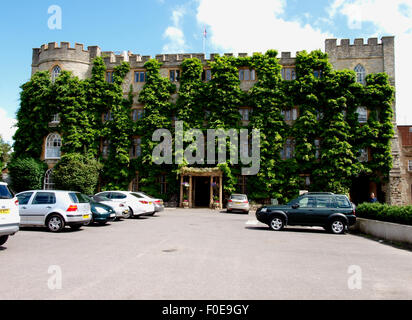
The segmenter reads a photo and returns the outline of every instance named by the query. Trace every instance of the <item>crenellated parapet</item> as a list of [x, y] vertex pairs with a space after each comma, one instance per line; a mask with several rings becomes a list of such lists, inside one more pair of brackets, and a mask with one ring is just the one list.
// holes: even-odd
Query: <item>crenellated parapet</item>
[[364, 39], [356, 39], [351, 44], [349, 39], [341, 39], [339, 46], [337, 43], [337, 39], [326, 39], [325, 44], [325, 49], [327, 53], [331, 56], [335, 56], [338, 58], [364, 58], [379, 57], [383, 57], [385, 48], [394, 46], [394, 37], [382, 37], [381, 42], [378, 42], [378, 38], [369, 38], [365, 44]]

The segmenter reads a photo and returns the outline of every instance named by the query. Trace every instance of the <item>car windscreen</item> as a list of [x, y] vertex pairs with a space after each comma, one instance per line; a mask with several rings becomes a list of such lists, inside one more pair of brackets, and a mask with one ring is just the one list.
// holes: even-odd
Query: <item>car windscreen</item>
[[10, 191], [6, 185], [0, 185], [0, 199], [12, 199], [13, 197], [12, 193]]
[[247, 200], [247, 197], [244, 195], [231, 195], [231, 200], [243, 200], [241, 201]]
[[69, 195], [73, 203], [89, 203], [91, 199], [87, 196], [83, 194], [79, 193], [69, 193]]
[[92, 197], [93, 200], [97, 202], [108, 201], [113, 201], [107, 197], [99, 195], [96, 195]]

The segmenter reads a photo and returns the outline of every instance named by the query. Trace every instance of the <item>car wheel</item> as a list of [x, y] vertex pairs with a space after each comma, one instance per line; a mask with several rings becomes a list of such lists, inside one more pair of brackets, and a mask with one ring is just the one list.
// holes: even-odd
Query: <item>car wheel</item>
[[60, 216], [56, 214], [51, 216], [50, 216], [48, 220], [47, 221], [47, 227], [49, 231], [54, 232], [59, 232], [64, 229], [65, 225], [64, 219]]
[[7, 235], [3, 236], [1, 236], [0, 239], [0, 246], [4, 245], [7, 241], [9, 236]]
[[339, 219], [334, 219], [336, 220], [332, 220], [332, 221], [330, 224], [329, 230], [334, 234], [343, 234], [345, 231], [346, 225], [343, 221]]
[[271, 230], [277, 231], [281, 231], [284, 227], [284, 220], [280, 217], [274, 217], [270, 222], [269, 226]]
[[70, 228], [74, 230], [78, 230], [84, 225], [82, 224], [74, 224], [76, 225], [71, 225]]
[[156, 212], [154, 212], [148, 215], [149, 216], [154, 216]]
[[103, 226], [107, 224], [107, 221], [102, 221], [98, 223], [100, 226]]
[[134, 217], [134, 213], [132, 208], [130, 206], [129, 208], [128, 217], [126, 218], [133, 218]]

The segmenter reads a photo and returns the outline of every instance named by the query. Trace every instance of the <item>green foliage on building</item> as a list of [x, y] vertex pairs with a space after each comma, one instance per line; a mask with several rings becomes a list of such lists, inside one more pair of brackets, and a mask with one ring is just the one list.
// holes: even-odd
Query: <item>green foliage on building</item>
[[[16, 158], [25, 154], [39, 159], [44, 136], [53, 131], [61, 132], [63, 139], [63, 152], [94, 156], [104, 165], [100, 176], [102, 189], [126, 189], [138, 171], [140, 189], [160, 197], [159, 175], [164, 175], [168, 182], [167, 197], [179, 193], [178, 176], [181, 165], [155, 165], [152, 158], [152, 151], [158, 143], [152, 141], [152, 133], [161, 127], [174, 133], [176, 119], [184, 121], [185, 129], [196, 128], [206, 132], [207, 128], [239, 129], [243, 126], [238, 108], [247, 107], [253, 109], [247, 129], [260, 129], [261, 147], [261, 170], [257, 175], [248, 177], [249, 197], [253, 199], [276, 198], [283, 202], [293, 197], [302, 189], [348, 193], [354, 179], [365, 175], [378, 182], [387, 181], [392, 164], [391, 139], [394, 135], [392, 106], [394, 91], [386, 74], [371, 74], [366, 77], [366, 85], [358, 84], [353, 70], [334, 71], [326, 54], [320, 51], [300, 52], [296, 59], [296, 80], [283, 81], [277, 51], [270, 50], [263, 54], [255, 54], [251, 57], [216, 56], [206, 67], [196, 58], [186, 59], [181, 63], [180, 88], [160, 75], [161, 63], [154, 59], [145, 62], [146, 82], [137, 100], [144, 105], [144, 117], [134, 122], [130, 116], [134, 97], [131, 87], [128, 97], [124, 97], [123, 80], [131, 68], [125, 62], [115, 69], [112, 84], [105, 81], [106, 69], [102, 57], [95, 58], [91, 79], [81, 80], [64, 71], [53, 84], [47, 71], [36, 73], [29, 82], [23, 85], [14, 149]], [[236, 191], [241, 165], [233, 165], [229, 160], [219, 165], [224, 173], [224, 188], [226, 192]], [[249, 91], [242, 91], [239, 76], [239, 67], [256, 71], [257, 82]], [[131, 137], [141, 137], [141, 153], [136, 157], [130, 157]], [[285, 122], [283, 112], [298, 107], [299, 115], [295, 121]], [[360, 106], [370, 110], [367, 123], [359, 123], [357, 111]], [[102, 140], [110, 140], [111, 149], [107, 157], [101, 156], [100, 147]], [[49, 128], [50, 115], [60, 113], [61, 122], [57, 128]], [[368, 148], [372, 157], [366, 162], [359, 162], [359, 150]], [[294, 145], [293, 157], [281, 156], [286, 142]], [[204, 67], [211, 69], [212, 78], [208, 81], [201, 81]], [[111, 111], [112, 121], [102, 121], [102, 114]], [[305, 178], [310, 174], [311, 186], [305, 186]], [[177, 101], [171, 98], [177, 93]], [[185, 147], [192, 142], [186, 141]]]

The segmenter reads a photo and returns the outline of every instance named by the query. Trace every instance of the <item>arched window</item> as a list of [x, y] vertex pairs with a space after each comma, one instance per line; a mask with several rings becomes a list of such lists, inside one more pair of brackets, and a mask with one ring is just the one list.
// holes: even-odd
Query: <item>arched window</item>
[[53, 169], [48, 169], [45, 174], [44, 181], [44, 190], [53, 190], [54, 188], [54, 184], [52, 179], [52, 175]]
[[56, 133], [50, 133], [46, 140], [45, 157], [47, 159], [60, 159], [61, 155], [61, 149], [62, 141], [60, 135]]
[[366, 72], [364, 67], [360, 64], [359, 64], [355, 67], [354, 71], [356, 72], [356, 80], [358, 83], [365, 84], [365, 80]]
[[59, 66], [55, 66], [52, 70], [51, 77], [52, 82], [54, 83], [58, 76], [59, 76], [61, 72], [61, 68]]

